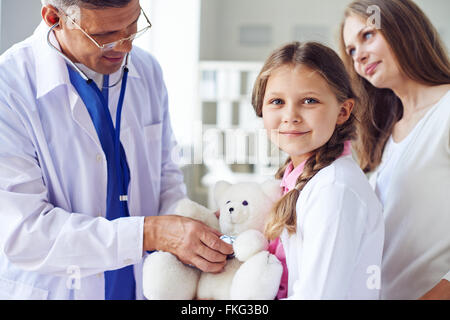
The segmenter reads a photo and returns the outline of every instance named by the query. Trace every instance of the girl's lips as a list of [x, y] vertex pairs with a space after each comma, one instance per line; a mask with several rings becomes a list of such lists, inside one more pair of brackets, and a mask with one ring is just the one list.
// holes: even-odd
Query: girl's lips
[[366, 75], [372, 75], [375, 71], [377, 67], [380, 63], [381, 62], [375, 62], [377, 63], [373, 63], [366, 67], [365, 71]]
[[291, 131], [284, 131], [280, 132], [281, 135], [290, 136], [294, 137], [297, 136], [301, 136], [307, 134], [308, 132]]

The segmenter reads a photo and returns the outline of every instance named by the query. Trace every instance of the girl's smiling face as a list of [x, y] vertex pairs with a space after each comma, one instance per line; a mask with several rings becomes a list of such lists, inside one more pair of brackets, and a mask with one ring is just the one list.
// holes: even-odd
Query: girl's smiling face
[[262, 109], [264, 126], [272, 142], [285, 152], [289, 154], [295, 167], [308, 158], [315, 150], [326, 144], [333, 134], [337, 124], [343, 124], [350, 116], [354, 103], [352, 98], [340, 104], [325, 79], [317, 72], [303, 65], [286, 65], [273, 70], [267, 82]]

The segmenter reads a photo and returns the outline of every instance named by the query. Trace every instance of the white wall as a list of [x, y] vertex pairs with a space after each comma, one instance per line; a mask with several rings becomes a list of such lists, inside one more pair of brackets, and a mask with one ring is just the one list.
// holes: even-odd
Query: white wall
[[41, 20], [41, 2], [38, 0], [0, 0], [0, 54], [5, 51], [14, 44], [30, 36]]
[[450, 0], [414, 0], [426, 14], [439, 32], [450, 53], [450, 16], [449, 18], [450, 10]]
[[[263, 61], [272, 50], [284, 43], [294, 40], [303, 40], [295, 36], [295, 28], [302, 28], [302, 34], [316, 34], [315, 38], [336, 48], [337, 29], [346, 6], [352, 0], [276, 0], [203, 0], [200, 56], [202, 60], [254, 60]], [[416, 0], [417, 4], [422, 8], [442, 35], [449, 49], [450, 47], [450, 26], [448, 14], [450, 13], [450, 0]], [[241, 26], [268, 26], [272, 31], [271, 42], [260, 46], [240, 45], [240, 30]]]
[[169, 95], [169, 106], [174, 133], [179, 143], [183, 145], [192, 143], [192, 124], [195, 118], [193, 111], [198, 102], [197, 95], [200, 25], [200, 0], [141, 0], [141, 5], [148, 15], [153, 27], [143, 39], [137, 39], [135, 44], [151, 52], [157, 59], [161, 65]]

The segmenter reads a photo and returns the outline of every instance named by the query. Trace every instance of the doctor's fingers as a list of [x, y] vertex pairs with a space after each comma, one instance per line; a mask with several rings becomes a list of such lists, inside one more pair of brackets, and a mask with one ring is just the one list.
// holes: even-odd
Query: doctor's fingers
[[225, 260], [221, 262], [213, 262], [209, 261], [198, 255], [194, 256], [193, 256], [189, 264], [193, 265], [199, 269], [204, 272], [213, 273], [217, 273], [222, 272], [226, 264], [226, 260]]
[[201, 240], [203, 244], [217, 252], [222, 254], [225, 255], [229, 255], [233, 253], [233, 246], [225, 242], [220, 239], [221, 233], [214, 229], [210, 228], [210, 232], [205, 232], [200, 235], [200, 240]]

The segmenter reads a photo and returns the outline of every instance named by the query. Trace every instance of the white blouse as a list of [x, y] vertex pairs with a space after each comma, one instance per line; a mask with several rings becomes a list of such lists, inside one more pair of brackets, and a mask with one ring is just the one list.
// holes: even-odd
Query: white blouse
[[288, 299], [379, 299], [381, 277], [380, 273], [384, 234], [384, 228], [381, 205], [362, 171], [350, 156], [344, 156], [320, 171], [310, 180], [301, 193], [296, 205], [297, 217], [297, 233], [289, 236], [286, 230], [282, 234], [281, 239], [284, 247], [289, 274], [288, 289]]
[[386, 233], [383, 258], [381, 299], [418, 299], [437, 284], [442, 278], [450, 279], [450, 133], [450, 90], [442, 99], [426, 113], [407, 137], [398, 144], [390, 140], [386, 146], [381, 164], [372, 176], [370, 180], [382, 202], [386, 229]]

